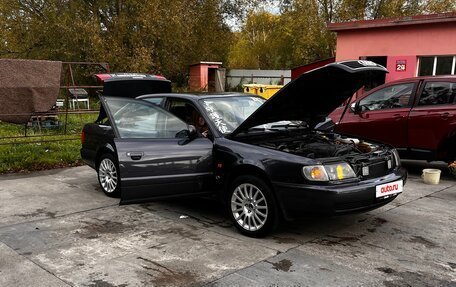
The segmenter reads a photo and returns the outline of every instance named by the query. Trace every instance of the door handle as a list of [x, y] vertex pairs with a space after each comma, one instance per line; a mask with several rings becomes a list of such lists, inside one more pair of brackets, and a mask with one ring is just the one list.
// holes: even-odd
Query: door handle
[[395, 120], [399, 120], [403, 118], [403, 116], [399, 114], [394, 114], [393, 117]]
[[454, 115], [447, 112], [446, 112], [442, 114], [441, 113], [441, 118], [446, 119], [454, 117], [452, 116]]
[[127, 152], [127, 156], [131, 158], [133, 160], [140, 160], [142, 157], [143, 156], [143, 152]]

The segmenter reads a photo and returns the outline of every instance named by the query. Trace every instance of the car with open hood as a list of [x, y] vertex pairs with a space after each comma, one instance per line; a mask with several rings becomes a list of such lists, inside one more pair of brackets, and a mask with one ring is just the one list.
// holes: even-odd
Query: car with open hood
[[224, 203], [236, 228], [245, 235], [259, 237], [270, 233], [282, 218], [289, 220], [305, 214], [341, 214], [371, 210], [389, 203], [401, 193], [407, 177], [396, 150], [387, 145], [316, 130], [315, 126], [373, 77], [388, 72], [384, 67], [368, 61], [347, 61], [331, 64], [304, 74], [284, 87], [267, 101], [257, 96], [235, 93], [211, 94], [185, 94], [154, 92], [141, 96], [125, 94], [120, 97], [104, 95], [100, 97], [105, 114], [94, 123], [83, 128], [81, 154], [84, 161], [97, 171], [101, 188], [109, 196], [120, 196], [122, 204], [176, 197], [214, 195]]

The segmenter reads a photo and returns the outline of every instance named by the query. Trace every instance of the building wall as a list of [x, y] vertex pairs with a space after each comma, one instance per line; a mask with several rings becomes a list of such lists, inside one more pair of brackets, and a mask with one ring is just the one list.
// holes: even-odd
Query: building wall
[[[337, 31], [337, 50], [336, 61], [354, 59], [358, 59], [362, 56], [388, 56], [388, 60], [387, 67], [390, 72], [386, 79], [387, 82], [393, 80], [416, 76], [417, 60], [417, 56], [436, 55], [456, 55], [456, 22], [448, 22], [444, 23], [421, 24], [417, 25], [362, 29], [346, 30]], [[406, 71], [402, 72], [396, 71], [396, 60], [406, 60], [407, 64]]]
[[189, 69], [189, 89], [192, 91], [197, 91], [201, 89], [201, 66], [199, 65], [191, 65]]
[[[416, 76], [416, 72], [418, 60], [416, 55], [405, 55], [407, 56], [401, 55], [403, 56], [388, 56], [387, 61], [387, 68], [390, 73], [386, 75], [385, 82], [390, 82], [396, 80], [407, 78], [414, 77]], [[398, 63], [403, 61], [406, 61], [406, 71], [396, 71], [396, 66]]]

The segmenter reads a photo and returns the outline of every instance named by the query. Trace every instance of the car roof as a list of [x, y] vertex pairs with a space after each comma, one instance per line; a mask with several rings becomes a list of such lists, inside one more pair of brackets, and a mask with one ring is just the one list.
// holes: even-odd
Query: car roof
[[240, 96], [244, 96], [257, 97], [262, 98], [259, 96], [254, 94], [250, 94], [238, 92], [225, 92], [221, 93], [166, 93], [148, 94], [137, 97], [137, 99], [141, 99], [155, 97], [170, 97], [170, 96], [179, 98], [192, 99], [194, 100], [212, 98], [222, 98]]
[[422, 76], [406, 78], [393, 81], [387, 83], [389, 84], [403, 82], [415, 81], [424, 80], [439, 80], [456, 79], [456, 75], [440, 75], [436, 76]]

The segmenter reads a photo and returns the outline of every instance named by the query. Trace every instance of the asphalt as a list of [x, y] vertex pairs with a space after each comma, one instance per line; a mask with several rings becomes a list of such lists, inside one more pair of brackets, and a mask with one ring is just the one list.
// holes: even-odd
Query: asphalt
[[367, 213], [337, 217], [307, 218], [282, 224], [277, 232], [264, 239], [253, 239], [240, 235], [226, 218], [219, 203], [207, 199], [163, 201], [137, 205], [118, 206], [118, 200], [106, 197], [98, 186], [95, 172], [86, 166], [28, 174], [0, 176], [0, 286], [283, 286], [456, 286], [456, 180], [445, 173], [439, 185], [424, 185], [419, 175], [421, 168], [430, 166], [421, 162], [405, 162], [411, 173], [404, 192], [395, 201], [379, 209]]

